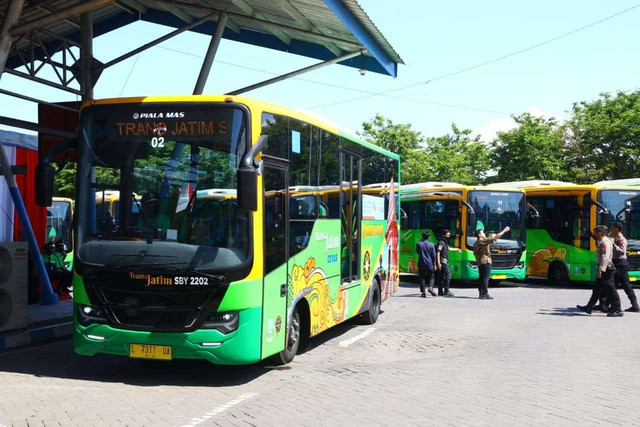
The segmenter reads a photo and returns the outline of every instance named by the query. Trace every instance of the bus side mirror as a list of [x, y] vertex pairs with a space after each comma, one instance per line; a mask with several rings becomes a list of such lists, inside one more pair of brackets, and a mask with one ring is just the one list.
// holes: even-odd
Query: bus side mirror
[[258, 176], [261, 172], [263, 166], [262, 162], [256, 163], [255, 158], [259, 152], [267, 147], [268, 139], [268, 135], [261, 135], [258, 141], [247, 152], [242, 158], [238, 171], [237, 190], [238, 208], [247, 211], [257, 211], [258, 187]]
[[462, 234], [462, 229], [458, 228], [455, 229], [455, 235], [453, 236], [461, 236]]
[[536, 229], [541, 229], [542, 227], [542, 221], [540, 216], [534, 216], [530, 218], [531, 228]]
[[36, 203], [40, 206], [45, 207], [49, 207], [52, 205], [52, 201], [54, 185], [55, 168], [50, 163], [40, 163], [36, 166], [35, 177], [35, 193]]
[[401, 209], [401, 229], [408, 229], [409, 225], [408, 216], [405, 211]]
[[258, 187], [257, 183], [258, 179], [258, 169], [251, 167], [246, 168], [242, 167], [238, 169], [238, 186], [237, 191], [238, 205], [239, 209], [247, 211], [257, 211], [257, 207]]
[[476, 224], [476, 219], [475, 212], [469, 212], [468, 210], [467, 215], [467, 222], [468, 226], [472, 228], [472, 232], [476, 230], [474, 228]]

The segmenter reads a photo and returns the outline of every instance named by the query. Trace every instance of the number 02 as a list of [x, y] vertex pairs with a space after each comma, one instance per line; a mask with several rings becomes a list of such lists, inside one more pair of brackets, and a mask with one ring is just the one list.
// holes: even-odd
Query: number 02
[[164, 147], [164, 137], [153, 137], [151, 141], [152, 148], [153, 147], [155, 148], [160, 147]]

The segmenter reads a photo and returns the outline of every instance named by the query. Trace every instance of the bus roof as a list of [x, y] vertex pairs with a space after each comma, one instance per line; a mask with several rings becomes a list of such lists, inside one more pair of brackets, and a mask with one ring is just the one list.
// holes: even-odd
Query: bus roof
[[125, 97], [121, 98], [110, 98], [85, 102], [82, 106], [83, 109], [93, 105], [100, 105], [154, 103], [183, 102], [233, 102], [247, 105], [250, 109], [254, 109], [287, 116], [307, 122], [313, 125], [324, 129], [398, 161], [401, 161], [398, 155], [363, 139], [343, 128], [330, 124], [321, 118], [317, 117], [312, 114], [298, 111], [252, 98], [239, 96], [219, 95], [174, 95], [168, 96]]
[[574, 183], [566, 182], [555, 180], [526, 180], [524, 181], [516, 181], [495, 183], [487, 185], [489, 187], [497, 186], [501, 187], [522, 188], [534, 187], [557, 186], [568, 186], [575, 185]]
[[440, 188], [461, 188], [465, 186], [459, 183], [449, 182], [422, 182], [424, 183], [407, 184], [401, 186], [401, 191], [407, 191], [414, 190], [418, 191], [423, 190], [430, 190]]
[[595, 185], [615, 185], [636, 186], [640, 186], [640, 178], [631, 178], [627, 179], [620, 179], [616, 180], [600, 181], [595, 183]]

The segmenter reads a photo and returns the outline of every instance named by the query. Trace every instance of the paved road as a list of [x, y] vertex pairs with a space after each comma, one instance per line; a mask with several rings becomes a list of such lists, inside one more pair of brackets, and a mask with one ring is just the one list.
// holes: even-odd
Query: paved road
[[416, 284], [405, 282], [398, 293], [383, 306], [384, 311], [374, 328], [355, 324], [342, 325], [313, 340], [310, 348], [287, 367], [275, 368], [264, 364], [246, 367], [224, 368], [199, 361], [149, 362], [109, 356], [86, 358], [73, 355], [69, 340], [0, 354], [0, 425], [69, 425], [240, 426], [325, 425], [329, 426], [412, 425], [640, 425], [640, 314], [630, 314], [620, 319], [606, 318], [602, 313], [589, 317], [569, 308], [588, 299], [588, 289], [551, 289], [540, 286], [503, 287], [491, 290], [495, 301], [476, 300], [477, 292], [474, 288], [456, 289], [456, 298], [417, 298]]

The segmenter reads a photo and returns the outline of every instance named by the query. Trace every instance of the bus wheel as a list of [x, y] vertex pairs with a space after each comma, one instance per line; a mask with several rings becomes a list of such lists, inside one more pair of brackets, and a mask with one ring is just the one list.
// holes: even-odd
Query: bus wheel
[[374, 289], [372, 293], [370, 301], [369, 310], [363, 313], [362, 313], [361, 317], [364, 324], [370, 325], [376, 323], [378, 317], [380, 312], [381, 298], [380, 291], [380, 287], [376, 278], [373, 283]]
[[288, 329], [288, 334], [285, 349], [273, 357], [274, 361], [277, 365], [285, 365], [291, 362], [294, 358], [299, 348], [301, 340], [301, 319], [299, 307], [297, 305], [292, 316], [290, 327]]
[[557, 286], [561, 286], [565, 285], [569, 282], [569, 278], [567, 270], [564, 264], [556, 262], [549, 267], [548, 274], [548, 281], [550, 285]]

